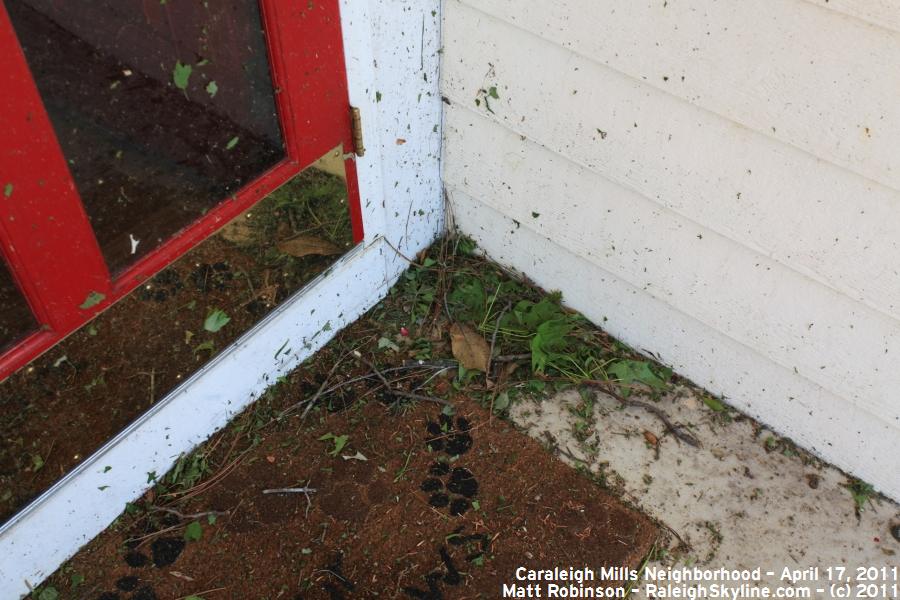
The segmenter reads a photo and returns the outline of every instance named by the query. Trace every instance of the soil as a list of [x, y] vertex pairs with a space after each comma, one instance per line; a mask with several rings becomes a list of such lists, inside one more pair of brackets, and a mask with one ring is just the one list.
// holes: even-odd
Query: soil
[[[453, 403], [452, 411], [433, 401], [405, 404], [379, 390], [375, 377], [342, 388], [303, 419], [299, 410], [280, 420], [271, 417], [313, 394], [341, 352], [339, 338], [195, 453], [209, 468], [207, 479], [181, 484], [170, 475], [47, 581], [66, 598], [183, 598], [193, 595], [209, 599], [284, 598], [407, 598], [411, 599], [498, 598], [503, 583], [512, 583], [516, 568], [629, 566], [636, 569], [657, 539], [658, 529], [647, 517], [623, 504], [583, 474], [564, 465], [539, 444], [453, 388], [449, 380], [438, 378], [432, 393]], [[359, 322], [341, 335], [342, 340], [374, 340], [369, 322]], [[350, 359], [339, 378], [345, 380], [370, 374], [369, 368]], [[263, 493], [268, 489], [302, 486], [314, 488], [311, 493]], [[195, 520], [203, 531], [199, 540], [184, 535]], [[179, 516], [153, 507], [177, 501]], [[85, 578], [73, 591], [72, 575]], [[214, 522], [203, 512], [219, 511]], [[410, 372], [423, 380], [428, 373]]]
[[[180, 24], [177, 32], [155, 32], [152, 20], [136, 7], [130, 20], [107, 5], [108, 21], [97, 24], [89, 13], [72, 13], [65, 7], [43, 7], [48, 15], [21, 0], [6, 3], [18, 37], [102, 251], [112, 274], [120, 272], [284, 157], [258, 12], [250, 10], [245, 20], [258, 26], [233, 40], [223, 35], [209, 42], [226, 28], [231, 34], [238, 25], [220, 14], [196, 16], [191, 6], [168, 7], [172, 21]], [[173, 84], [171, 70], [178, 60], [194, 70], [192, 86], [180, 89]], [[213, 99], [202, 87], [215, 75], [222, 86]], [[230, 86], [222, 82], [228, 67], [245, 76]], [[93, 28], [91, 43], [66, 28]], [[203, 57], [188, 49], [195, 46], [203, 51]], [[133, 249], [131, 239], [141, 242]]]
[[[240, 217], [219, 234], [207, 240], [77, 332], [0, 384], [0, 522], [5, 521], [179, 384], [298, 289], [333, 263], [335, 256], [286, 256], [277, 250], [278, 243], [300, 231], [317, 235], [343, 249], [349, 249], [352, 237], [346, 203], [346, 186], [341, 178], [308, 169], [249, 211], [251, 218]], [[213, 309], [223, 310], [231, 320], [217, 333], [204, 330], [204, 320]]]
[[0, 258], [0, 352], [4, 351], [15, 342], [31, 332], [37, 329], [37, 324], [25, 299], [20, 292], [4, 262]]

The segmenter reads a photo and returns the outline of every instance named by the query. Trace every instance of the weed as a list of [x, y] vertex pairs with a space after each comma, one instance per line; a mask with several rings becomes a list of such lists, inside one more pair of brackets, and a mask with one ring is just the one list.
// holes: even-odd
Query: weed
[[859, 479], [854, 479], [842, 485], [850, 492], [854, 502], [855, 515], [859, 518], [861, 517], [861, 512], [865, 510], [866, 504], [870, 502], [872, 496], [876, 493], [873, 486]]
[[335, 435], [329, 432], [318, 438], [319, 441], [333, 441], [333, 449], [327, 453], [335, 458], [347, 444], [349, 439], [349, 435]]

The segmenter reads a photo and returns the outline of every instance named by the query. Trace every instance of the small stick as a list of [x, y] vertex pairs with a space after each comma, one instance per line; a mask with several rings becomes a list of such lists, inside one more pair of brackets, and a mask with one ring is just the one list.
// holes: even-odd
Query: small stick
[[515, 362], [530, 359], [532, 355], [529, 353], [522, 353], [524, 354], [519, 354], [501, 355], [494, 358], [494, 362]]
[[292, 488], [280, 488], [266, 489], [261, 492], [264, 494], [302, 493], [305, 497], [307, 501], [307, 507], [305, 513], [305, 518], [307, 518], [312, 505], [310, 494], [318, 491], [314, 488], [308, 487], [308, 481], [307, 486]]
[[261, 492], [264, 494], [271, 494], [294, 493], [301, 493], [306, 494], [313, 493], [317, 492], [317, 489], [309, 487], [297, 487], [295, 488], [278, 488], [266, 489]]
[[452, 406], [451, 402], [441, 398], [413, 393], [400, 390], [390, 389], [390, 393], [394, 395], [420, 401], [434, 402], [446, 406]]
[[487, 365], [486, 374], [490, 376], [496, 340], [498, 334], [500, 322], [502, 318], [511, 307], [511, 302], [508, 302], [504, 308], [499, 314], [496, 320], [494, 329], [491, 340], [490, 349]]
[[177, 510], [171, 508], [152, 505], [149, 508], [154, 511], [160, 511], [175, 515], [177, 517], [182, 520], [188, 520], [195, 519], [207, 516], [229, 516], [229, 511], [208, 511], [191, 514], [184, 514]]
[[427, 401], [434, 402], [448, 406], [453, 406], [450, 402], [446, 400], [429, 396], [422, 395], [393, 388], [384, 376], [372, 362], [367, 359], [358, 351], [354, 349], [353, 356], [371, 368], [375, 374], [384, 386], [389, 394], [396, 396], [422, 401]]
[[553, 381], [568, 381], [591, 387], [601, 388], [610, 396], [619, 401], [622, 406], [629, 406], [642, 408], [657, 417], [664, 425], [668, 431], [674, 435], [676, 439], [680, 440], [696, 448], [701, 448], [702, 444], [692, 435], [684, 431], [683, 427], [675, 425], [664, 411], [658, 407], [644, 401], [627, 398], [621, 395], [617, 390], [617, 386], [614, 382], [588, 379], [575, 381], [565, 378], [542, 377], [542, 379]]
[[277, 417], [279, 420], [283, 418], [288, 414], [299, 408], [302, 404], [307, 403], [307, 406], [300, 418], [305, 418], [311, 408], [322, 394], [328, 384], [331, 377], [340, 365], [347, 354], [343, 354], [334, 364], [326, 376], [315, 394], [307, 400], [303, 400], [283, 410]]
[[187, 596], [181, 596], [175, 600], [184, 600], [190, 597], [202, 597], [202, 595], [227, 589], [226, 587], [220, 587], [218, 588], [214, 588], [202, 591], [198, 593], [186, 595]]

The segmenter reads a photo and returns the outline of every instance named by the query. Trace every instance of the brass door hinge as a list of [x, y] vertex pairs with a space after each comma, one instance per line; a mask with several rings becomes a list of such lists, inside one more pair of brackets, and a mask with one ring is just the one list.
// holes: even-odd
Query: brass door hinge
[[365, 152], [363, 137], [360, 108], [351, 106], [350, 108], [352, 140], [355, 153], [358, 157], [364, 156]]

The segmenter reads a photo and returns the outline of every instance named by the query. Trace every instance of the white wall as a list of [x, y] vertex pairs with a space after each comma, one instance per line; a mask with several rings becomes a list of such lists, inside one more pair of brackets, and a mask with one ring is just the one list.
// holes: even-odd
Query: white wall
[[[677, 370], [825, 458], [900, 500], [900, 269], [900, 41], [900, 2], [773, 0], [764, 6], [739, 0], [647, 1], [550, 0], [526, 5], [514, 0], [445, 0], [442, 93], [446, 98], [444, 178], [458, 225], [499, 261], [524, 271], [546, 288], [561, 289], [569, 303], [633, 346], [657, 353]], [[500, 98], [486, 98], [483, 91], [495, 86]]]
[[439, 0], [340, 0], [351, 104], [361, 108], [367, 153], [357, 163], [366, 237], [362, 244], [257, 325], [171, 394], [0, 528], [0, 600], [20, 598], [102, 530], [148, 487], [147, 472], [165, 473], [182, 453], [187, 452], [229, 421], [274, 381], [325, 344], [335, 333], [381, 299], [408, 264], [394, 249], [409, 256], [428, 246], [443, 228], [443, 202], [440, 183], [441, 105], [438, 90], [440, 23]]

